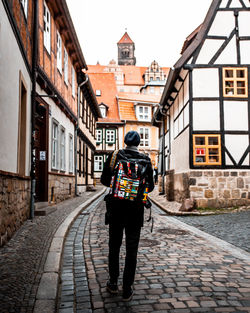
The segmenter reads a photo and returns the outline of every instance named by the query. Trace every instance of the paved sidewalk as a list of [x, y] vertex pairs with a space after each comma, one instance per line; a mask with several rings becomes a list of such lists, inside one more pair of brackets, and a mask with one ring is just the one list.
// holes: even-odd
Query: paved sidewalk
[[85, 192], [82, 196], [67, 200], [56, 205], [56, 210], [47, 216], [35, 217], [32, 222], [31, 220], [26, 221], [13, 237], [4, 247], [0, 248], [0, 313], [23, 312], [33, 312], [37, 293], [40, 281], [43, 274], [45, 265], [52, 240], [58, 228], [76, 208], [85, 203], [103, 190], [103, 186], [97, 186], [97, 192]]
[[[219, 243], [217, 238], [210, 236], [208, 241], [205, 233], [199, 232], [169, 216], [154, 206], [153, 213], [155, 222], [153, 234], [150, 230], [150, 224], [145, 223], [142, 233], [138, 257], [138, 268], [135, 281], [135, 294], [132, 301], [128, 303], [122, 302], [121, 293], [117, 296], [112, 296], [107, 292], [105, 287], [108, 276], [107, 258], [108, 250], [108, 227], [104, 225], [105, 204], [100, 200], [78, 216], [67, 237], [64, 252], [61, 275], [61, 287], [58, 302], [58, 313], [65, 313], [133, 313], [137, 312], [146, 313], [177, 313], [206, 312], [211, 313], [222, 312], [245, 313], [250, 312], [250, 254], [243, 253], [235, 247]], [[121, 270], [124, 268], [124, 245], [121, 251]], [[121, 288], [122, 276], [118, 282]]]

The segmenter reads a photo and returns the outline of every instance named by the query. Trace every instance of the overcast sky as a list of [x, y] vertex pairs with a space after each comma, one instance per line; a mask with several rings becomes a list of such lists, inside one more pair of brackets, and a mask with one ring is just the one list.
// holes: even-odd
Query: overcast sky
[[135, 56], [137, 61], [136, 65], [141, 66], [149, 66], [152, 61], [156, 60], [160, 66], [167, 67], [173, 66], [180, 56], [180, 52], [185, 38], [198, 26], [203, 22], [212, 0], [108, 0], [67, 0], [67, 2], [83, 53], [87, 64], [96, 64], [98, 60], [102, 65], [108, 64], [111, 59], [117, 60], [117, 43], [123, 35], [126, 28], [129, 35], [135, 44]]

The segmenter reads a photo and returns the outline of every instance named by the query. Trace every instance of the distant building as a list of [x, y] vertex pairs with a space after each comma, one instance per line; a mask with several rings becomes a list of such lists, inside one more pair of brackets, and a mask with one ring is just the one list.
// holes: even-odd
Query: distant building
[[135, 52], [135, 47], [134, 43], [129, 36], [127, 32], [125, 32], [125, 33], [122, 38], [121, 38], [117, 44], [118, 48], [118, 65], [136, 65], [136, 60], [134, 50]]
[[170, 71], [166, 85], [160, 102], [160, 106], [154, 114], [154, 126], [158, 125], [160, 130], [160, 163], [159, 167], [162, 191], [166, 193], [167, 199], [181, 201], [190, 197], [196, 200], [197, 206], [206, 207], [219, 207], [236, 206], [250, 203], [250, 109], [249, 82], [250, 60], [250, 1], [241, 0], [227, 1], [213, 0], [204, 22], [188, 37], [183, 46], [181, 57]]
[[[104, 162], [111, 151], [124, 148], [124, 137], [127, 131], [132, 130], [137, 130], [141, 137], [141, 144], [139, 148], [140, 151], [148, 154], [151, 158], [154, 165], [157, 166], [158, 148], [158, 128], [151, 124], [152, 117], [159, 104], [162, 92], [169, 72], [169, 68], [161, 68], [156, 61], [153, 61], [149, 67], [143, 67], [135, 66], [135, 59], [134, 63], [129, 61], [129, 57], [134, 57], [134, 54], [123, 55], [121, 52], [127, 44], [131, 46], [131, 51], [134, 51], [134, 44], [126, 32], [118, 43], [118, 64], [113, 60], [107, 65], [88, 65], [88, 73], [93, 83], [100, 109], [103, 113], [103, 118], [97, 122], [97, 151], [95, 155], [95, 176], [99, 177], [103, 167]], [[122, 57], [124, 62], [121, 61]]]

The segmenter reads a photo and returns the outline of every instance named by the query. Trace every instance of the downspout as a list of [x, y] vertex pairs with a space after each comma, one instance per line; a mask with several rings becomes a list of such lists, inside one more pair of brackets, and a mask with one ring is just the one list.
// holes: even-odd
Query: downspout
[[30, 211], [30, 219], [34, 219], [34, 211], [35, 195], [36, 177], [35, 173], [36, 167], [36, 162], [35, 139], [35, 123], [36, 101], [36, 83], [37, 65], [38, 43], [38, 1], [34, 1], [34, 6], [33, 35], [33, 39], [32, 62], [32, 81], [31, 104], [31, 168], [30, 172], [31, 180], [31, 188]]
[[77, 187], [77, 134], [79, 127], [79, 120], [80, 102], [80, 91], [81, 87], [87, 83], [89, 79], [89, 78], [87, 74], [84, 75], [86, 76], [85, 80], [78, 85], [77, 94], [78, 97], [77, 102], [77, 123], [75, 129], [75, 134], [74, 138], [75, 136], [74, 141], [75, 141], [74, 157], [75, 163], [74, 161], [75, 167], [74, 171], [75, 173], [75, 196], [78, 196]]

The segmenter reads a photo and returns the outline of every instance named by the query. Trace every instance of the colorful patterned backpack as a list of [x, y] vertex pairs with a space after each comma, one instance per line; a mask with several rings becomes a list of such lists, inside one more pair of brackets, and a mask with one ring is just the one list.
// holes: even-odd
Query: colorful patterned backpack
[[146, 204], [147, 200], [148, 194], [148, 189], [146, 181], [147, 169], [147, 165], [149, 161], [145, 159], [127, 159], [124, 155], [120, 154], [123, 157], [115, 164], [118, 152], [119, 152], [117, 149], [113, 154], [111, 159], [110, 166], [113, 173], [110, 186], [110, 194], [115, 198], [132, 201], [139, 200]]

